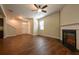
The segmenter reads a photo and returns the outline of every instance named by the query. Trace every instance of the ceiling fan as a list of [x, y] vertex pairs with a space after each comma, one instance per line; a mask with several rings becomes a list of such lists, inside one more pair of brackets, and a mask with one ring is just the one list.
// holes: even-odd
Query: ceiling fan
[[48, 7], [47, 5], [42, 6], [44, 5], [40, 5], [34, 4], [34, 6], [38, 9], [32, 11], [44, 12], [45, 13], [48, 11], [44, 10], [44, 9]]

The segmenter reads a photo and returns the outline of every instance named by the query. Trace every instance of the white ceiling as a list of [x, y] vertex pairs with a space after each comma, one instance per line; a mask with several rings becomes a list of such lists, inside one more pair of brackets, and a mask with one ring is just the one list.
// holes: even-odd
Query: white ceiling
[[[6, 16], [18, 17], [16, 16], [21, 16], [25, 18], [41, 18], [55, 12], [61, 10], [59, 9], [63, 8], [64, 5], [62, 4], [46, 4], [49, 6], [44, 10], [47, 10], [47, 13], [42, 13], [44, 12], [39, 13], [36, 11], [31, 11], [36, 9], [36, 7], [32, 4], [4, 4], [3, 6], [6, 14], [8, 15]], [[12, 10], [14, 12], [9, 12], [8, 9]]]

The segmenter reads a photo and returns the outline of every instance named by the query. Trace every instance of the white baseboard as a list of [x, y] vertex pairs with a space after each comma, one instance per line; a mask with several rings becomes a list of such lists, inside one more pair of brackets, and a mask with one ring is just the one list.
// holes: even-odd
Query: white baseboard
[[10, 37], [20, 35], [27, 34], [34, 35], [31, 33], [19, 33], [21, 34], [9, 35], [4, 35], [4, 39], [8, 37]]
[[16, 36], [18, 35], [8, 35], [4, 36], [4, 39], [8, 37]]
[[60, 39], [60, 37], [58, 37], [47, 35], [40, 35], [43, 36], [49, 37], [53, 38]]

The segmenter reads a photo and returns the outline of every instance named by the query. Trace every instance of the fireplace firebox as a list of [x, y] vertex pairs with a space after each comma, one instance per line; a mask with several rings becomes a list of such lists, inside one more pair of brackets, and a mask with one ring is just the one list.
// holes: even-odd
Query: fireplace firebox
[[76, 51], [76, 30], [62, 30], [62, 37], [64, 46], [68, 48], [73, 51]]

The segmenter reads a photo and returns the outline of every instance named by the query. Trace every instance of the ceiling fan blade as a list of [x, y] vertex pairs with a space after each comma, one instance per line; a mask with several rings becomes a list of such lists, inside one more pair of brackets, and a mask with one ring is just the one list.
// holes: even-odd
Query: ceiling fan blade
[[40, 8], [35, 4], [33, 5], [37, 8]]
[[43, 9], [49, 6], [46, 5], [41, 8], [42, 9]]
[[46, 13], [48, 11], [42, 10], [42, 12]]
[[41, 5], [39, 5], [39, 8], [41, 8]]

